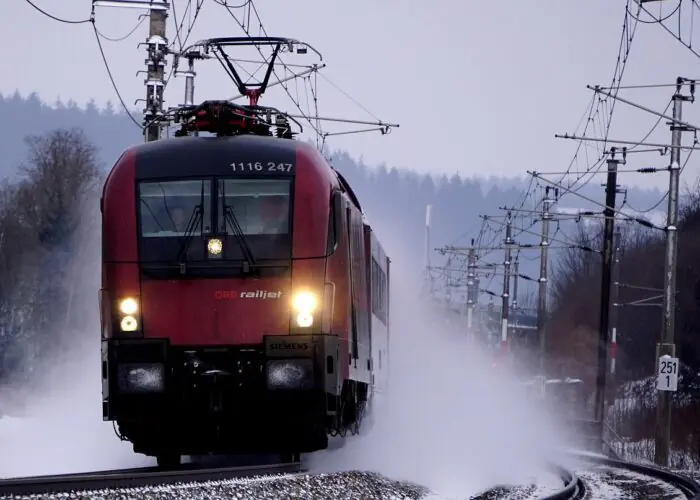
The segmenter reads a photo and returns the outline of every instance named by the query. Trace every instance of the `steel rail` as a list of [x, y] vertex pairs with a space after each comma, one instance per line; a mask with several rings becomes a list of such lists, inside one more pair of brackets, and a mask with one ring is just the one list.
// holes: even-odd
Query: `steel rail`
[[4, 479], [0, 479], [0, 496], [9, 495], [47, 494], [64, 492], [136, 487], [189, 482], [200, 482], [278, 474], [297, 474], [306, 472], [299, 461], [285, 464], [205, 468], [192, 468], [185, 466], [172, 470], [165, 470], [155, 467], [118, 470], [98, 471], [83, 473], [25, 477]]
[[[690, 500], [700, 500], [700, 482], [672, 471], [648, 464], [642, 464], [615, 459], [600, 455], [571, 452], [564, 453], [580, 463], [589, 463], [603, 466], [612, 470], [617, 469], [636, 473], [650, 478], [659, 480], [680, 490], [685, 497]], [[562, 479], [564, 487], [557, 491], [538, 498], [538, 500], [580, 500], [586, 496], [586, 483], [569, 469], [552, 463], [548, 467]]]
[[637, 473], [652, 478], [660, 480], [679, 489], [685, 496], [688, 500], [700, 500], [700, 483], [690, 478], [669, 470], [648, 464], [643, 464], [614, 459], [609, 457], [577, 453], [575, 452], [567, 452], [568, 455], [582, 462], [587, 462], [605, 466], [612, 469], [619, 469]]
[[[585, 493], [585, 486], [582, 480], [573, 472], [559, 465], [549, 463], [546, 468], [551, 472], [557, 475], [563, 483], [563, 487], [546, 496], [538, 497], [537, 500], [575, 500], [582, 499]], [[480, 499], [481, 498], [492, 498], [500, 490], [507, 491], [515, 487], [511, 484], [500, 484], [491, 487], [470, 498]]]
[[564, 484], [564, 488], [544, 496], [538, 498], [538, 500], [575, 500], [583, 498], [585, 495], [585, 485], [581, 479], [572, 471], [558, 465], [550, 464], [549, 468], [561, 478]]

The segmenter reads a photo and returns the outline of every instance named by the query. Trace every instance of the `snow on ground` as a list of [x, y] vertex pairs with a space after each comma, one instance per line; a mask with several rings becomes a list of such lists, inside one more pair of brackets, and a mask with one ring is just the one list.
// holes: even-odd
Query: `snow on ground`
[[614, 484], [606, 481], [603, 475], [592, 472], [585, 473], [581, 472], [579, 476], [586, 484], [586, 498], [591, 499], [622, 499], [626, 498], [625, 490], [618, 484]]
[[310, 500], [425, 500], [426, 491], [421, 487], [389, 480], [375, 474], [358, 472], [335, 473], [337, 474], [271, 476], [252, 479], [238, 479], [148, 487], [87, 491], [82, 493], [29, 496], [0, 497], [0, 500], [12, 498], [13, 500], [30, 499], [35, 500], [61, 498], [107, 500], [182, 500], [260, 500], [284, 498]]
[[545, 472], [537, 476], [530, 479], [532, 484], [514, 485], [506, 485], [488, 490], [480, 494], [470, 496], [468, 500], [534, 500], [547, 495], [550, 495], [563, 488], [563, 483], [560, 477], [556, 474], [552, 472]]
[[592, 465], [580, 468], [577, 473], [586, 484], [587, 492], [586, 499], [591, 500], [605, 499], [634, 500], [640, 499], [649, 500], [679, 500], [687, 498], [680, 490], [660, 480], [634, 472], [621, 469], [612, 469], [601, 466]]

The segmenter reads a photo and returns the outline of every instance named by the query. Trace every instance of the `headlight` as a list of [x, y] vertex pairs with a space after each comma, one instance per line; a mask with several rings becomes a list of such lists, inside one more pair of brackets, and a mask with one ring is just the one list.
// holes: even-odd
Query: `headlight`
[[118, 365], [117, 375], [118, 381], [118, 386], [121, 392], [129, 394], [140, 393], [157, 393], [163, 391], [165, 382], [165, 372], [164, 365], [159, 363], [150, 364], [134, 363], [126, 363]]
[[297, 314], [296, 318], [296, 322], [299, 327], [306, 328], [313, 326], [313, 315], [310, 313], [302, 312]]
[[267, 362], [267, 380], [268, 388], [272, 390], [279, 389], [292, 389], [302, 390], [312, 388], [314, 380], [313, 375], [313, 365], [311, 359], [292, 359], [288, 360], [272, 360]]
[[292, 306], [295, 312], [294, 316], [297, 327], [306, 328], [313, 326], [314, 318], [313, 314], [317, 306], [317, 298], [312, 292], [299, 292], [293, 296], [292, 302]]
[[119, 309], [122, 314], [132, 316], [138, 311], [138, 303], [134, 298], [128, 297], [123, 299], [119, 303]]
[[121, 332], [135, 332], [139, 330], [140, 326], [140, 313], [139, 311], [140, 307], [138, 297], [133, 296], [131, 297], [127, 297], [120, 299], [117, 303], [119, 328]]
[[316, 307], [317, 303], [316, 297], [313, 293], [309, 292], [300, 292], [294, 295], [292, 303], [293, 308], [298, 312], [303, 312], [310, 313], [314, 311]]
[[223, 248], [223, 244], [221, 240], [217, 238], [211, 238], [207, 243], [207, 250], [210, 257], [217, 257], [221, 256]]
[[121, 319], [120, 326], [121, 330], [125, 332], [132, 332], [138, 330], [138, 322], [134, 316], [129, 315]]

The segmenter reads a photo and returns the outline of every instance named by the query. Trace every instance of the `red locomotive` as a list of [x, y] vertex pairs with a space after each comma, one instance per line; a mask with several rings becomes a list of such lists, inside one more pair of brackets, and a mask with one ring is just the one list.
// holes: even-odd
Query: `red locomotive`
[[131, 441], [136, 452], [156, 457], [160, 466], [179, 465], [181, 456], [214, 453], [278, 453], [288, 456], [327, 448], [329, 435], [356, 432], [373, 393], [386, 383], [389, 330], [389, 260], [363, 215], [360, 203], [347, 182], [311, 145], [294, 140], [284, 114], [256, 105], [261, 89], [254, 89], [255, 99], [248, 107], [217, 101], [177, 109], [184, 136], [132, 146], [121, 155], [105, 182], [101, 203], [103, 248], [100, 299], [102, 343], [103, 419], [116, 422], [122, 438]]

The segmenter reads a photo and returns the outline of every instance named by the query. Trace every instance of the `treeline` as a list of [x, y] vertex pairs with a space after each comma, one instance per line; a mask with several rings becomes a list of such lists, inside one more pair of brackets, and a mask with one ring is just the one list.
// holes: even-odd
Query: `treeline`
[[[609, 380], [611, 401], [616, 400], [614, 406], [608, 409], [617, 436], [612, 436], [622, 448], [648, 459], [653, 458], [653, 444], [656, 400], [655, 378], [656, 350], [663, 324], [662, 293], [664, 283], [665, 231], [648, 228], [632, 223], [619, 223], [621, 234], [621, 250], [619, 258], [619, 293], [615, 310], [618, 346], [615, 378]], [[589, 397], [594, 392], [597, 365], [602, 263], [602, 223], [587, 229], [580, 225], [575, 243], [597, 251], [570, 250], [556, 262], [551, 284], [553, 302], [547, 332], [548, 370], [554, 376], [575, 376], [584, 380]], [[696, 462], [700, 457], [700, 344], [697, 337], [700, 330], [700, 189], [697, 185], [687, 193], [679, 214], [676, 300], [675, 317], [675, 343], [682, 367], [672, 429], [674, 446], [690, 453]], [[686, 455], [677, 455], [676, 465], [683, 465]]]
[[46, 354], [56, 355], [69, 344], [66, 340], [84, 339], [85, 319], [97, 305], [97, 288], [85, 283], [86, 278], [98, 271], [80, 258], [87, 252], [99, 252], [99, 243], [94, 236], [94, 224], [99, 213], [98, 196], [102, 173], [97, 160], [97, 150], [79, 129], [64, 130], [60, 129], [38, 136], [25, 138], [28, 154], [12, 181], [6, 177], [0, 188], [0, 381], [12, 382], [29, 377], [33, 371], [41, 372], [39, 361], [46, 359]]

